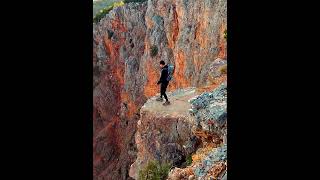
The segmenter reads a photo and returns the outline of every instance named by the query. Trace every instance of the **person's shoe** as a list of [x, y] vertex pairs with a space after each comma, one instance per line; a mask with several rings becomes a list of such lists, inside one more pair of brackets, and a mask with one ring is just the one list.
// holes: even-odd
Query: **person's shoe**
[[155, 100], [158, 101], [162, 102], [163, 100], [163, 98], [159, 97]]
[[165, 101], [167, 102], [163, 103], [164, 106], [170, 105], [170, 101]]

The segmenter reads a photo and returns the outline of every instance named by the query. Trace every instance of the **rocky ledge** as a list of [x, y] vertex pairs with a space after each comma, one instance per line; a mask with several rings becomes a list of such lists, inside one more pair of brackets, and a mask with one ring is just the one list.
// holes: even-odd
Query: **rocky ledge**
[[178, 167], [171, 170], [168, 177], [168, 180], [205, 180], [227, 179], [227, 129], [227, 85], [225, 81], [212, 91], [203, 93], [190, 99], [191, 107], [189, 110], [193, 124], [192, 130], [192, 134], [196, 136], [196, 138], [201, 140], [201, 143], [195, 153], [192, 153], [192, 163], [185, 168], [180, 168]]
[[156, 101], [156, 99], [159, 95], [150, 98], [142, 107], [140, 111], [140, 119], [137, 124], [137, 132], [135, 138], [138, 151], [137, 158], [135, 162], [131, 166], [129, 173], [130, 177], [137, 179], [139, 170], [145, 166], [150, 160], [155, 160], [172, 164], [174, 166], [182, 166], [186, 160], [186, 156], [196, 150], [197, 143], [197, 139], [192, 133], [191, 129], [193, 126], [193, 122], [190, 114], [187, 110], [192, 107], [188, 100], [197, 95], [195, 88], [186, 88], [188, 89], [178, 90], [167, 94], [170, 101], [171, 101], [171, 105], [167, 106], [163, 106], [161, 102]]
[[[226, 91], [228, 86], [223, 83], [210, 92], [199, 93], [196, 88], [189, 88], [177, 90], [167, 94], [172, 104], [169, 106], [163, 106], [161, 102], [155, 101], [159, 94], [149, 99], [142, 107], [140, 111], [140, 119], [137, 124], [137, 131], [135, 137], [138, 152], [136, 161], [131, 166], [129, 173], [131, 178], [138, 179], [139, 171], [145, 167], [149, 161], [156, 160], [162, 163], [170, 163], [172, 168], [168, 176], [168, 180], [195, 179], [217, 179], [226, 178], [227, 158], [226, 132], [227, 118], [226, 102], [227, 96]], [[192, 164], [187, 164], [187, 157], [192, 157]]]

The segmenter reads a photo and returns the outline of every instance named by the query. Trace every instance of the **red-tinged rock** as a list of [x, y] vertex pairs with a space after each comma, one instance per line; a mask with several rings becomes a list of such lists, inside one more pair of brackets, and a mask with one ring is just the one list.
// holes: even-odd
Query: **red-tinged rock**
[[[174, 64], [176, 68], [174, 79], [169, 83], [168, 91], [191, 86], [210, 88], [215, 87], [209, 77], [209, 65], [218, 57], [226, 59], [226, 41], [223, 37], [223, 33], [226, 28], [226, 0], [212, 1], [155, 0], [142, 3], [130, 3], [112, 10], [98, 24], [94, 24], [93, 35], [93, 81], [94, 95], [93, 100], [94, 104], [93, 111], [94, 141], [93, 145], [94, 157], [94, 179], [98, 180], [121, 179], [128, 179], [130, 166], [136, 159], [135, 133], [137, 129], [136, 125], [139, 118], [139, 112], [146, 100], [159, 92], [159, 87], [156, 83], [160, 75], [159, 63], [160, 59]], [[150, 46], [157, 46], [158, 52], [154, 58], [150, 56]], [[175, 150], [176, 145], [169, 145], [166, 151]], [[174, 125], [174, 119], [169, 119]], [[154, 147], [159, 146], [154, 143]]]

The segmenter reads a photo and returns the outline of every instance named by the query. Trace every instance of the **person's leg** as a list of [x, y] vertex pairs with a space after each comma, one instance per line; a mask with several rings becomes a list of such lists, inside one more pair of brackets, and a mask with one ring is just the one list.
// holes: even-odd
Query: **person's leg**
[[168, 100], [168, 99], [166, 94], [165, 91], [163, 95], [166, 100], [167, 102]]
[[161, 97], [164, 96], [167, 101], [167, 98], [165, 92], [165, 84], [163, 83], [161, 83], [160, 90]]
[[164, 83], [163, 92], [163, 96], [165, 97], [166, 101], [166, 102], [162, 104], [165, 106], [166, 106], [170, 104], [170, 103], [168, 99], [166, 93], [166, 91], [168, 84], [167, 82], [165, 85]]
[[162, 99], [163, 93], [163, 86], [161, 83], [160, 88], [160, 97], [159, 97], [155, 100], [159, 101], [163, 101], [163, 97]]
[[167, 94], [166, 96], [166, 91], [168, 84], [164, 84], [163, 82], [161, 89], [162, 89], [162, 94], [166, 100], [167, 101], [168, 101]]

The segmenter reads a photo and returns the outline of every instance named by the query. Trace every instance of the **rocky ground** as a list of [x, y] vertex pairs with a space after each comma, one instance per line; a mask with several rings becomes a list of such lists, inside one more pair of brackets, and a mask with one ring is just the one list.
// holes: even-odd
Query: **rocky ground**
[[187, 88], [189, 89], [177, 90], [167, 95], [171, 102], [171, 105], [163, 107], [162, 102], [155, 101], [158, 96], [151, 97], [143, 106], [140, 111], [140, 119], [137, 125], [137, 131], [135, 141], [137, 145], [138, 152], [136, 161], [131, 166], [129, 174], [131, 177], [137, 179], [138, 172], [142, 168], [151, 160], [157, 160], [163, 162], [169, 162], [176, 166], [180, 166], [184, 162], [187, 155], [194, 151], [197, 142], [194, 135], [191, 133], [192, 124], [188, 110], [191, 106], [188, 100], [196, 95], [195, 88]]
[[[157, 160], [161, 162], [170, 162], [174, 167], [169, 174], [168, 180], [193, 179], [217, 179], [226, 176], [227, 161], [226, 128], [227, 119], [226, 102], [227, 96], [226, 91], [227, 85], [224, 82], [212, 91], [199, 94], [195, 88], [187, 88], [177, 90], [168, 94], [169, 98], [172, 103], [170, 106], [163, 106], [161, 102], [156, 101], [157, 96], [150, 98], [143, 106], [140, 111], [140, 119], [137, 125], [138, 126], [135, 141], [137, 145], [138, 153], [136, 161], [131, 166], [129, 174], [132, 178], [137, 179], [139, 170], [145, 167], [148, 162], [152, 160]], [[192, 164], [184, 168], [186, 157], [192, 155]]]

